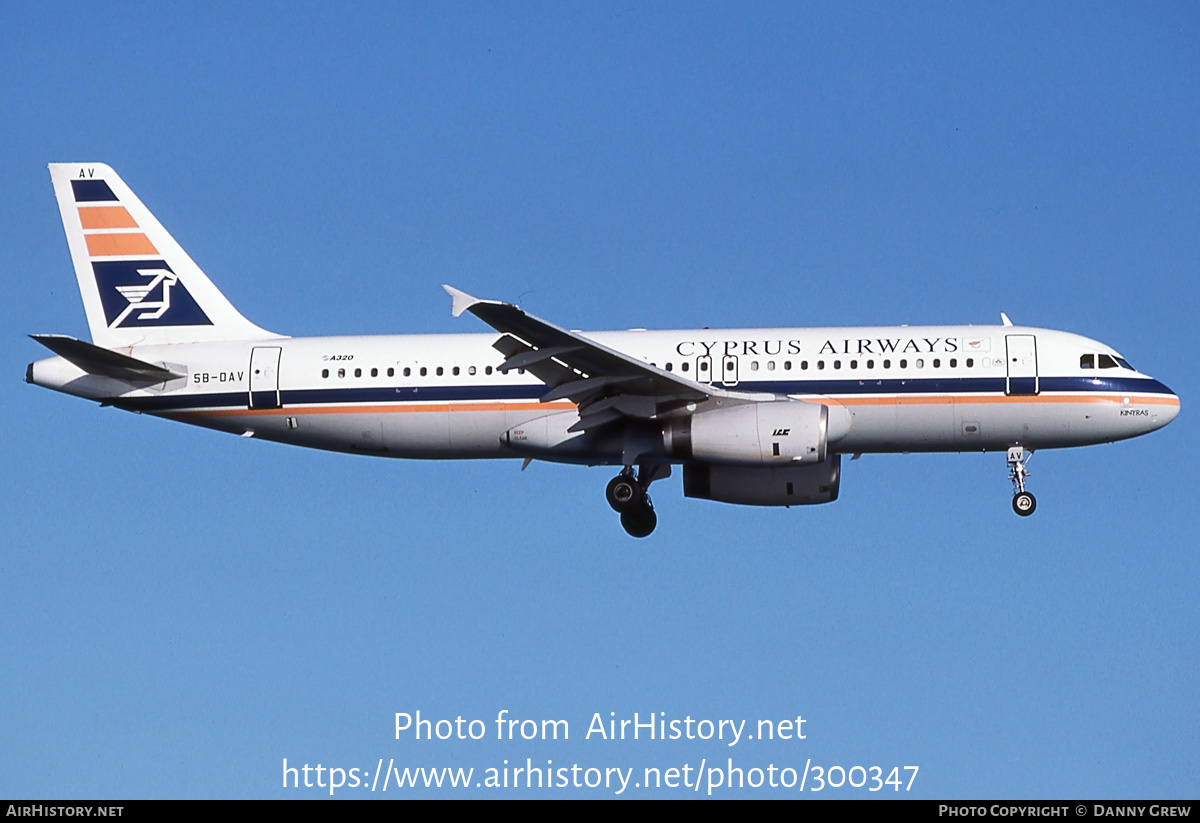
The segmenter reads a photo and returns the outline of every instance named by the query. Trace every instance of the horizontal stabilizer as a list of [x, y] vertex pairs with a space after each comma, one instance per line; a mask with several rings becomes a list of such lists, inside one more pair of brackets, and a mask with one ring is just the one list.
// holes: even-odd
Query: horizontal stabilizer
[[74, 365], [90, 374], [136, 383], [157, 383], [186, 376], [162, 367], [64, 335], [31, 335], [32, 338]]

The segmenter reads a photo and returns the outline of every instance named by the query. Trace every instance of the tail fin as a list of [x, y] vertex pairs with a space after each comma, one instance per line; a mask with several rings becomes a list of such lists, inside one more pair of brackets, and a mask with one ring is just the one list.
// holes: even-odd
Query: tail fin
[[111, 168], [101, 163], [50, 164], [50, 172], [94, 343], [107, 348], [187, 342], [280, 337], [249, 322], [227, 300]]

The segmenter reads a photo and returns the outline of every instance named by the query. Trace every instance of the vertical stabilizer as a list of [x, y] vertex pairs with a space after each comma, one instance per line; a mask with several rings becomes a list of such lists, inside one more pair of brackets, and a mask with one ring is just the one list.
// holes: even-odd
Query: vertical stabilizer
[[96, 163], [50, 164], [51, 176], [94, 343], [107, 348], [222, 340], [279, 338], [248, 321], [228, 301], [109, 166]]

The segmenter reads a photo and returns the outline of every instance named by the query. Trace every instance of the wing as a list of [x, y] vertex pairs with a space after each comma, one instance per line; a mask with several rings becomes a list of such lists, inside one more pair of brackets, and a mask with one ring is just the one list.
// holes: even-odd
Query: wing
[[744, 396], [690, 381], [531, 315], [511, 304], [480, 300], [450, 286], [442, 286], [453, 298], [453, 316], [469, 311], [502, 334], [493, 346], [507, 357], [500, 370], [524, 369], [545, 383], [550, 390], [540, 398], [543, 403], [568, 398], [579, 406], [580, 419], [570, 430], [577, 431], [592, 429], [623, 418], [655, 419], [690, 404], [699, 404], [718, 396]]

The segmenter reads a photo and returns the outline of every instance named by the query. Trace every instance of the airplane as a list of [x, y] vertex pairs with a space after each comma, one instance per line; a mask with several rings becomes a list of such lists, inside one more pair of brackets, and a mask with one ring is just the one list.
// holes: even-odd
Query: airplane
[[478, 299], [447, 285], [454, 317], [468, 313], [492, 328], [488, 333], [297, 338], [265, 331], [239, 313], [110, 167], [94, 162], [49, 166], [93, 342], [62, 335], [31, 335], [55, 355], [28, 365], [27, 382], [108, 405], [245, 436], [333, 451], [401, 458], [446, 459], [502, 458], [622, 467], [606, 488], [606, 498], [630, 536], [646, 537], [658, 523], [647, 489], [680, 465], [685, 496], [735, 504], [785, 506], [830, 503], [839, 496], [842, 455], [924, 452], [1005, 452], [1016, 514], [1032, 515], [1037, 502], [1025, 485], [1033, 451], [1114, 442], [1160, 429], [1177, 416], [1181, 401], [1165, 384], [1139, 371], [1105, 343], [1062, 331], [1016, 326], [1002, 313], [1002, 325], [985, 325], [581, 332], [564, 329], [504, 302]]

